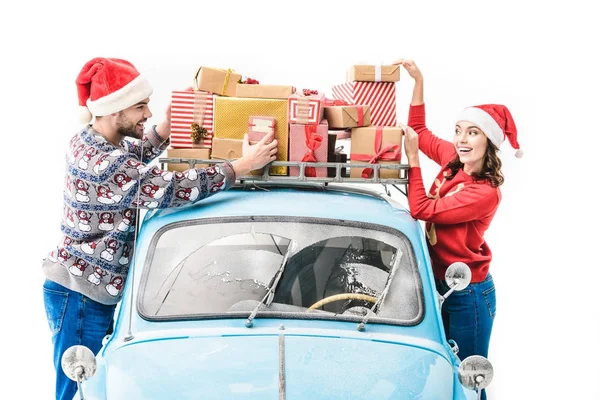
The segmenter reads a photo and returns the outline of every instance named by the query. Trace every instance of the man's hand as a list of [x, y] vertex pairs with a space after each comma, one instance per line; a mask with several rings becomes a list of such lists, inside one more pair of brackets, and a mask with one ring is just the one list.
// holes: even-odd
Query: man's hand
[[157, 125], [156, 130], [159, 135], [165, 141], [170, 138], [171, 128], [171, 102], [169, 102], [168, 106], [165, 112], [165, 117], [163, 121], [159, 124]]
[[276, 159], [277, 149], [277, 140], [274, 139], [274, 133], [270, 134], [266, 135], [257, 143], [253, 145], [249, 144], [248, 134], [244, 135], [242, 152], [243, 156], [239, 159], [232, 162], [237, 177], [248, 174], [249, 172], [263, 167]]
[[423, 76], [419, 68], [418, 68], [413, 60], [400, 59], [395, 61], [391, 64], [396, 65], [402, 65], [413, 79], [416, 81], [421, 81], [423, 80]]

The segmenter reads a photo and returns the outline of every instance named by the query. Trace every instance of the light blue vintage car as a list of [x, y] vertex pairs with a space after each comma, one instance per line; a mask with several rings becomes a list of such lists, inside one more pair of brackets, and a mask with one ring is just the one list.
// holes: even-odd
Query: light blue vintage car
[[[113, 332], [97, 356], [79, 345], [68, 350], [63, 357], [63, 370], [79, 384], [78, 399], [100, 400], [173, 399], [380, 399], [475, 399], [492, 378], [493, 370], [486, 358], [475, 356], [459, 361], [455, 344], [444, 336], [439, 304], [452, 293], [437, 294], [422, 228], [407, 210], [383, 191], [369, 190], [369, 186], [396, 188], [407, 183], [405, 179], [387, 180], [375, 178], [362, 185], [347, 183], [353, 179], [340, 178], [339, 169], [335, 179], [278, 178], [243, 180], [230, 190], [183, 209], [158, 210], [147, 213], [138, 233], [135, 258]], [[459, 262], [450, 268], [447, 279], [452, 291], [464, 288], [470, 280], [469, 268]]]

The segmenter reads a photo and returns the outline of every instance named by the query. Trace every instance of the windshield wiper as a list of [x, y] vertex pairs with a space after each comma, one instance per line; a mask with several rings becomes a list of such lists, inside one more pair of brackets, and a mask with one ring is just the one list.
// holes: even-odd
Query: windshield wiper
[[373, 306], [372, 306], [359, 324], [357, 328], [359, 331], [363, 331], [368, 320], [374, 313], [375, 308], [379, 309], [385, 299], [390, 288], [396, 272], [400, 263], [401, 258], [402, 254], [399, 248], [395, 254], [391, 272], [388, 277], [388, 279], [384, 288], [380, 295], [377, 299]]
[[288, 258], [292, 254], [295, 247], [295, 243], [292, 239], [290, 241], [280, 266], [273, 277], [268, 285], [266, 294], [263, 298], [260, 303], [258, 303], [251, 313], [247, 320], [245, 324], [246, 327], [252, 327], [254, 319], [257, 313], [260, 306], [264, 304], [268, 308], [274, 299], [275, 289], [277, 286], [287, 263]]

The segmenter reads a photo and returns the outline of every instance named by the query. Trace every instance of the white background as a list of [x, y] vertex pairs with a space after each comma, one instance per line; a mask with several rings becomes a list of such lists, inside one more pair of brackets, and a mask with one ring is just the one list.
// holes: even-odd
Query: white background
[[[83, 63], [95, 56], [130, 59], [154, 86], [151, 107], [155, 114], [150, 123], [157, 123], [162, 118], [171, 90], [190, 87], [195, 70], [199, 65], [230, 68], [267, 84], [290, 84], [300, 88], [313, 88], [328, 93], [332, 85], [343, 82], [346, 67], [358, 62], [388, 63], [398, 58], [413, 58], [423, 71], [429, 127], [441, 137], [451, 139], [455, 115], [464, 107], [483, 103], [504, 103], [512, 110], [525, 156], [516, 160], [507, 141], [501, 148], [506, 182], [502, 188], [504, 199], [486, 237], [495, 255], [491, 268], [496, 284], [498, 308], [489, 357], [495, 368], [495, 378], [489, 389], [489, 399], [600, 399], [598, 287], [598, 178], [591, 176], [598, 157], [598, 63], [591, 58], [597, 51], [597, 22], [588, 6], [578, 1], [544, 2], [535, 7], [524, 1], [310, 1], [217, 1], [213, 2], [147, 1], [32, 2], [23, 0], [0, 5], [2, 60], [0, 64], [1, 130], [4, 150], [0, 185], [3, 216], [0, 351], [4, 371], [0, 377], [0, 399], [16, 398], [19, 391], [25, 398], [52, 399], [53, 377], [50, 335], [43, 309], [41, 259], [57, 243], [62, 207], [63, 160], [68, 140], [78, 128], [75, 78]], [[404, 70], [397, 88], [399, 120], [405, 123], [413, 84]], [[421, 157], [428, 186], [437, 172], [437, 166]]]

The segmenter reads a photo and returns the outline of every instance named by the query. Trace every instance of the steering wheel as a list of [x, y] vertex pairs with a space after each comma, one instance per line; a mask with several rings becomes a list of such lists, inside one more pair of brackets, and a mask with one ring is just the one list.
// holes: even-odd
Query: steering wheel
[[335, 301], [351, 299], [361, 300], [365, 300], [373, 303], [377, 303], [377, 298], [369, 295], [357, 293], [342, 293], [340, 294], [334, 295], [326, 297], [318, 301], [309, 307], [306, 312], [313, 310], [327, 304]]

